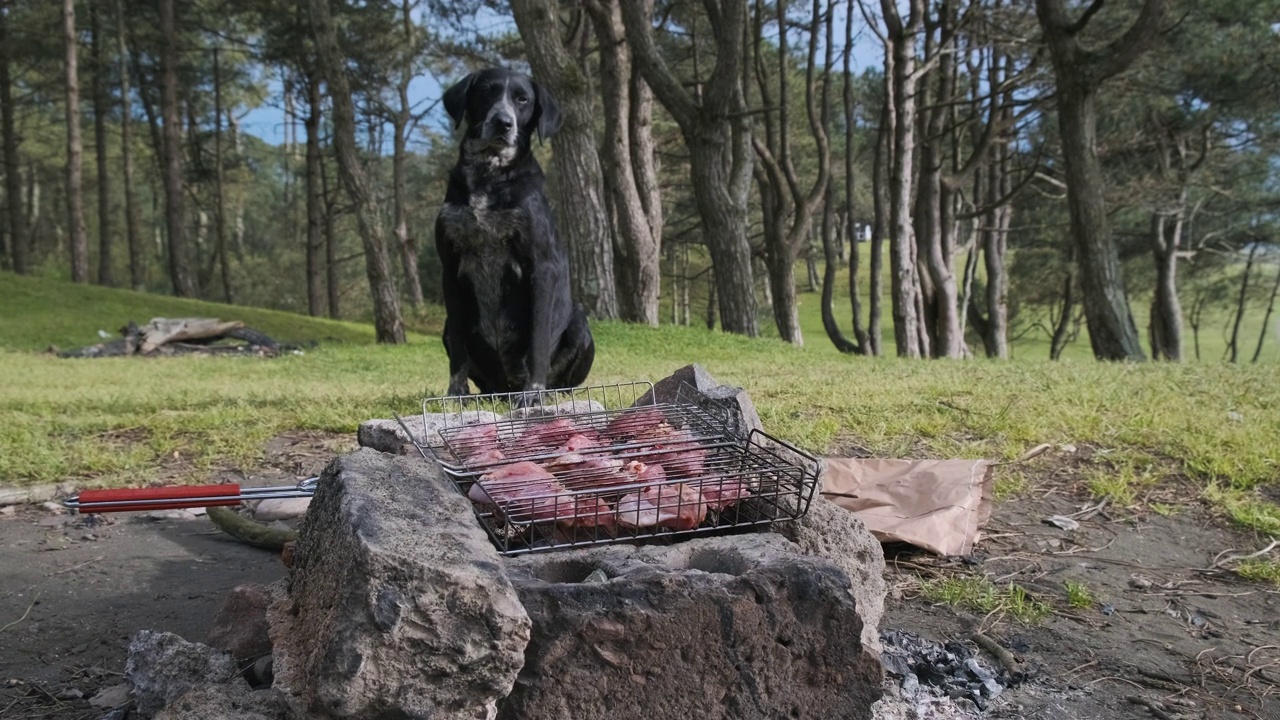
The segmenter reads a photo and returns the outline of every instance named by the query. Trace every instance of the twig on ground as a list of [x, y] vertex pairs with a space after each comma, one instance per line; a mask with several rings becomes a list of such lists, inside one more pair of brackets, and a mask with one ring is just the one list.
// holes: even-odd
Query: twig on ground
[[25, 620], [34, 606], [39, 600], [41, 593], [37, 593], [21, 617], [14, 621], [7, 624], [0, 628], [0, 633], [1, 633], [13, 626], [17, 625]]
[[1136, 696], [1126, 696], [1126, 699], [1129, 703], [1144, 706], [1156, 717], [1162, 720], [1174, 720], [1174, 717], [1164, 711], [1163, 707], [1159, 702]]
[[1018, 673], [1021, 669], [1020, 665], [1012, 653], [990, 637], [980, 632], [974, 632], [971, 636], [974, 642], [996, 658], [1011, 673]]
[[62, 570], [50, 573], [45, 577], [50, 577], [59, 575], [76, 570], [94, 563], [99, 562], [105, 559], [105, 556], [97, 556], [97, 557]]
[[1233, 552], [1234, 549], [1229, 549], [1221, 552], [1216, 556], [1214, 561], [1209, 567], [1198, 569], [1202, 572], [1209, 572], [1223, 568], [1226, 564], [1239, 561], [1251, 559], [1265, 555], [1269, 553], [1280, 545], [1280, 539], [1275, 539], [1267, 547], [1253, 553], [1242, 555], [1232, 555], [1225, 557], [1222, 556], [1227, 553]]
[[1089, 506], [1075, 513], [1065, 516], [1077, 520], [1085, 520], [1099, 513], [1110, 503], [1110, 497], [1105, 497], [1093, 506]]

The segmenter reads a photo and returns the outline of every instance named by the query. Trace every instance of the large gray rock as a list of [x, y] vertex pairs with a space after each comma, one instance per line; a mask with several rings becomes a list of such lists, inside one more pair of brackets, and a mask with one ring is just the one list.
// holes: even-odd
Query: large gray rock
[[[863, 625], [845, 573], [830, 561], [802, 556], [794, 545], [772, 533], [753, 533], [727, 537], [691, 539], [668, 547], [607, 546], [509, 559], [511, 575], [533, 622], [533, 635], [514, 692], [499, 704], [500, 720], [532, 718], [607, 718], [617, 720], [687, 717], [709, 720], [748, 720], [785, 717], [817, 720], [871, 718], [871, 707], [882, 695], [880, 663], [861, 643]], [[608, 578], [604, 582], [583, 582], [599, 569]]]
[[310, 509], [300, 528], [287, 594], [281, 593], [269, 612], [274, 650], [275, 687], [297, 696], [311, 712], [333, 718], [485, 718], [494, 702], [508, 694], [523, 663], [531, 624], [489, 541], [474, 518], [470, 502], [455, 490], [433, 463], [362, 449], [334, 460], [322, 474]]
[[797, 521], [778, 523], [772, 526], [773, 530], [795, 543], [804, 554], [829, 560], [844, 570], [850, 580], [849, 591], [855, 600], [863, 621], [862, 641], [866, 647], [878, 654], [882, 648], [879, 633], [879, 626], [883, 613], [887, 587], [883, 576], [885, 565], [882, 546], [856, 515], [815, 494], [807, 514]]
[[206, 640], [210, 646], [229, 652], [239, 661], [251, 661], [263, 655], [270, 654], [272, 649], [267, 618], [267, 609], [271, 602], [269, 590], [265, 586], [253, 584], [236, 586], [224, 597], [215, 614]]
[[131, 638], [125, 670], [125, 679], [133, 686], [133, 693], [138, 715], [148, 717], [197, 685], [225, 683], [238, 680], [238, 670], [234, 657], [229, 653], [202, 644], [189, 642], [173, 633], [141, 630]]
[[699, 364], [695, 363], [676, 370], [669, 376], [654, 383], [652, 391], [646, 392], [635, 402], [636, 406], [658, 403], [672, 403], [693, 404], [713, 412], [724, 415], [729, 433], [744, 437], [754, 430], [764, 429], [759, 414], [747, 392], [740, 388], [721, 385]]
[[289, 716], [286, 698], [279, 690], [267, 689], [254, 691], [244, 684], [207, 684], [195, 687], [183, 694], [154, 716], [154, 720], [284, 720]]
[[[358, 428], [357, 438], [359, 446], [397, 455], [419, 455], [410, 438], [397, 420], [393, 419], [372, 419], [361, 423]], [[415, 413], [402, 418], [418, 442], [436, 446], [439, 442], [438, 432], [442, 429], [460, 425], [496, 422], [501, 417], [488, 411], [468, 411], [463, 413], [445, 414], [429, 414]]]

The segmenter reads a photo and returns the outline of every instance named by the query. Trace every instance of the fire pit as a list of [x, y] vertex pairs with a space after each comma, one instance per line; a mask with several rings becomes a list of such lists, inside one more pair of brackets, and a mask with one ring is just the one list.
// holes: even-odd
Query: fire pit
[[[813, 495], [821, 464], [763, 433], [752, 419], [726, 408], [749, 406], [744, 394], [720, 393], [695, 366], [681, 381], [612, 389], [592, 388], [565, 403], [521, 410], [449, 399], [457, 422], [434, 415], [361, 426], [361, 449], [335, 459], [320, 477], [297, 539], [290, 576], [275, 587], [268, 617], [274, 662], [270, 699], [291, 717], [516, 720], [547, 718], [650, 720], [656, 717], [693, 717], [717, 720], [869, 718], [884, 689], [876, 650], [884, 592], [881, 546], [852, 515]], [[497, 467], [557, 460], [572, 435], [551, 439], [543, 449], [522, 446], [519, 438], [564, 419], [581, 435], [597, 434], [596, 457], [664, 466], [664, 478], [598, 486], [584, 468], [551, 470], [555, 492], [511, 493], [513, 485], [484, 484]], [[662, 503], [663, 489], [684, 485], [696, 512], [686, 524], [626, 522], [625, 515], [681, 518], [686, 502]], [[639, 429], [670, 428], [668, 440], [610, 437], [627, 418], [655, 410]], [[653, 508], [628, 508], [626, 498], [648, 489]]]
[[712, 534], [799, 518], [807, 512], [818, 482], [818, 459], [760, 430], [744, 430], [728, 406], [699, 394], [694, 387], [682, 382], [671, 401], [659, 402], [651, 382], [638, 382], [540, 393], [534, 409], [511, 411], [515, 394], [433, 398], [423, 401], [423, 427], [430, 427], [429, 417], [443, 418], [443, 427], [423, 438], [410, 436], [424, 458], [438, 462], [464, 495], [473, 501], [477, 518], [503, 555], [605, 544]]

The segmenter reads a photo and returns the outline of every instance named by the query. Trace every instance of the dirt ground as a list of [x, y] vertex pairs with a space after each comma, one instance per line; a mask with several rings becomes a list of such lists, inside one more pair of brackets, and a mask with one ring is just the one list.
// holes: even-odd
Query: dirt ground
[[[977, 630], [1013, 651], [1028, 680], [992, 701], [982, 717], [1066, 720], [1102, 718], [1280, 718], [1280, 591], [1210, 567], [1222, 551], [1246, 552], [1266, 544], [1229, 529], [1192, 502], [1168, 516], [1099, 509], [1079, 515], [1080, 529], [1066, 532], [1042, 521], [1052, 515], [1069, 515], [1091, 507], [1068, 467], [1049, 460], [1032, 469], [1042, 477], [1017, 499], [999, 504], [974, 557], [954, 560], [899, 552], [888, 557], [891, 593], [881, 630], [903, 629], [933, 640], [967, 642]], [[140, 515], [71, 516], [28, 505], [0, 517], [0, 670], [0, 719], [96, 719], [105, 713], [87, 702], [97, 691], [121, 683], [129, 636], [139, 629], [169, 630], [193, 641], [203, 641], [218, 602], [236, 584], [274, 582], [286, 572], [276, 554], [248, 547], [219, 532], [206, 518], [153, 520]], [[1056, 609], [1037, 624], [1025, 625], [1006, 616], [929, 603], [920, 597], [920, 579], [983, 573], [1000, 588], [1013, 581]], [[355, 445], [350, 438], [297, 433], [271, 441], [263, 467], [214, 475], [254, 486], [287, 484], [319, 472], [333, 456]], [[1063, 586], [1066, 580], [1082, 583], [1097, 601], [1089, 608], [1070, 609]]]

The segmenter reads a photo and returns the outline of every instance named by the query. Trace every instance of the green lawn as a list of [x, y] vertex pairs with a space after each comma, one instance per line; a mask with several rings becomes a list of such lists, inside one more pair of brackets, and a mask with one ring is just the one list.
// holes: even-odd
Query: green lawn
[[[370, 328], [279, 313], [0, 275], [0, 375], [9, 381], [0, 384], [0, 485], [20, 485], [74, 478], [105, 484], [146, 484], [175, 452], [194, 465], [191, 482], [201, 481], [201, 469], [252, 464], [267, 439], [286, 429], [312, 429], [349, 433], [365, 418], [415, 412], [422, 396], [443, 394], [447, 363], [436, 334], [415, 335], [403, 346], [375, 346]], [[1083, 473], [1093, 491], [1127, 502], [1173, 474], [1191, 478], [1222, 508], [1251, 526], [1280, 535], [1280, 509], [1263, 501], [1259, 487], [1280, 488], [1280, 364], [1234, 365], [1211, 363], [1121, 365], [1073, 359], [1058, 363], [1024, 357], [1016, 362], [908, 361], [841, 356], [817, 336], [804, 348], [680, 327], [649, 328], [597, 322], [597, 360], [591, 384], [660, 378], [687, 363], [700, 362], [719, 380], [749, 389], [769, 431], [823, 454], [857, 443], [883, 456], [1015, 458], [1038, 443], [1071, 443], [1101, 450]], [[68, 347], [96, 342], [96, 331], [164, 315], [200, 315], [239, 319], [284, 340], [320, 340], [318, 348], [275, 359], [190, 357], [65, 360], [40, 352], [50, 343]], [[999, 471], [1006, 488], [1026, 479], [1016, 466]]]

